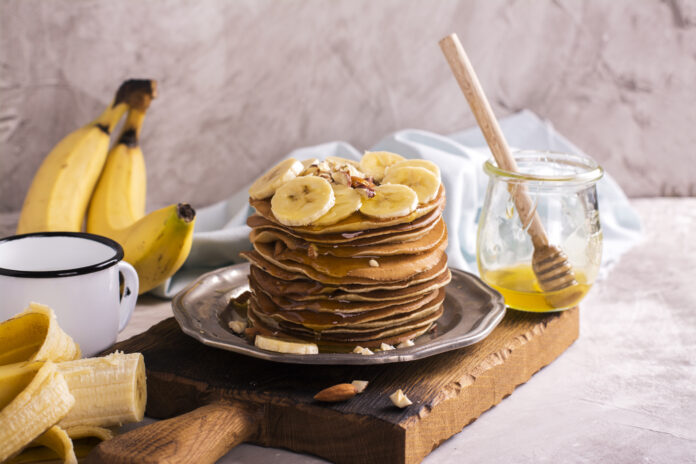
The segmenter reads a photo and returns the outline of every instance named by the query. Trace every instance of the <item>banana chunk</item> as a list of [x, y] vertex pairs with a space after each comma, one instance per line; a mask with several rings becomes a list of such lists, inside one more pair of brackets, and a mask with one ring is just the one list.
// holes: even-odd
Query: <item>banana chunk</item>
[[282, 185], [299, 175], [305, 168], [302, 163], [292, 158], [290, 158], [280, 162], [264, 174], [253, 183], [249, 189], [249, 195], [252, 199], [259, 200], [271, 197]]
[[377, 181], [381, 181], [385, 174], [385, 170], [390, 166], [398, 162], [406, 160], [401, 156], [394, 153], [383, 151], [376, 152], [366, 152], [361, 159], [360, 163], [360, 167], [362, 171]]
[[440, 182], [434, 173], [422, 167], [416, 167], [407, 166], [403, 167], [397, 167], [391, 168], [383, 180], [383, 184], [398, 184], [407, 186], [414, 190], [417, 194], [419, 203], [424, 204], [429, 202], [435, 199], [440, 187]]
[[271, 210], [273, 214], [280, 223], [287, 226], [305, 226], [311, 224], [328, 212], [335, 205], [335, 195], [330, 183], [321, 177], [311, 176], [304, 176], [294, 178], [277, 189], [271, 201]]
[[313, 225], [324, 226], [334, 224], [348, 217], [356, 211], [358, 211], [362, 205], [362, 197], [359, 192], [350, 187], [340, 184], [332, 184], [332, 188], [335, 196], [335, 204], [328, 212], [312, 223]]
[[298, 354], [318, 354], [318, 345], [311, 343], [307, 343], [291, 342], [264, 336], [262, 335], [256, 335], [254, 343], [257, 347], [265, 350], [283, 353]]
[[385, 175], [388, 175], [389, 171], [401, 167], [421, 167], [426, 169], [430, 171], [435, 174], [439, 182], [441, 179], [441, 173], [439, 168], [434, 162], [423, 159], [408, 159], [403, 161], [400, 161], [392, 165], [385, 171]]
[[359, 211], [368, 216], [380, 219], [385, 219], [404, 216], [408, 215], [416, 209], [418, 204], [418, 196], [416, 192], [406, 185], [392, 184], [384, 184], [374, 189], [375, 195], [371, 198], [365, 199]]

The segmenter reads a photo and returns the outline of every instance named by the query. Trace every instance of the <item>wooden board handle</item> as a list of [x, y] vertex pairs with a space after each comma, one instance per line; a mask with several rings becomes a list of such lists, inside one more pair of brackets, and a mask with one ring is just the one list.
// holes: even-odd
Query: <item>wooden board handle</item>
[[[512, 155], [497, 121], [473, 68], [456, 34], [452, 34], [440, 40], [439, 44], [462, 91], [468, 102], [480, 128], [499, 167], [505, 171], [518, 172], [517, 165]], [[511, 184], [510, 192], [523, 225], [529, 234], [536, 250], [548, 245], [548, 239], [538, 214], [524, 184]]]
[[261, 408], [236, 402], [219, 402], [204, 406], [183, 415], [151, 424], [128, 432], [102, 443], [89, 454], [87, 463], [119, 464], [154, 463], [166, 463], [171, 464], [186, 463], [213, 464], [233, 447], [245, 441], [258, 432], [261, 420]]

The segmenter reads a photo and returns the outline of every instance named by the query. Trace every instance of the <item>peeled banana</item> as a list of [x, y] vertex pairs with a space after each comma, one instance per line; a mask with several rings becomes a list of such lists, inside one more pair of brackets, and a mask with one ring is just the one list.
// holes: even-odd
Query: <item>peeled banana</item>
[[417, 193], [419, 203], [425, 204], [435, 199], [438, 193], [440, 186], [440, 181], [432, 171], [422, 167], [404, 166], [400, 167], [393, 167], [389, 169], [383, 180], [383, 184], [399, 184], [408, 186]]
[[249, 195], [252, 199], [261, 200], [273, 196], [277, 189], [287, 182], [291, 180], [301, 173], [306, 168], [302, 163], [292, 158], [290, 158], [280, 162], [255, 181], [249, 189]]
[[58, 362], [78, 359], [81, 353], [78, 345], [59, 327], [53, 310], [46, 306], [35, 303], [31, 303], [25, 311], [6, 321], [0, 323], [0, 365], [22, 362], [43, 361], [49, 360]]
[[271, 210], [273, 214], [280, 223], [290, 226], [304, 226], [312, 223], [328, 212], [335, 205], [335, 195], [330, 183], [322, 177], [312, 176], [294, 177], [277, 189], [271, 200]]
[[0, 366], [0, 463], [18, 453], [31, 442], [66, 415], [76, 402], [63, 376], [59, 373], [55, 364], [51, 362], [37, 362]]
[[416, 209], [419, 201], [417, 193], [412, 189], [406, 185], [392, 184], [383, 184], [374, 189], [375, 195], [371, 198], [364, 199], [361, 207], [360, 212], [368, 216], [380, 219], [385, 219], [404, 216], [408, 215]]
[[142, 354], [138, 353], [125, 354], [120, 351], [103, 357], [82, 359], [57, 364], [57, 368], [64, 378], [71, 393], [75, 399], [75, 404], [69, 412], [58, 424], [62, 427], [68, 429], [78, 426], [93, 426], [104, 427], [118, 425], [129, 422], [137, 422], [143, 419], [146, 402], [146, 385], [145, 368]]
[[370, 176], [376, 181], [381, 181], [385, 175], [385, 171], [389, 166], [406, 159], [401, 156], [394, 153], [383, 151], [378, 151], [376, 152], [366, 152], [360, 160], [360, 167], [363, 172]]
[[81, 231], [88, 204], [105, 162], [110, 138], [110, 133], [126, 111], [129, 104], [137, 100], [143, 92], [149, 93], [151, 81], [141, 80], [128, 80], [120, 87], [113, 101], [97, 119], [62, 139], [45, 158], [34, 177], [24, 201], [17, 228], [17, 234], [46, 231]]

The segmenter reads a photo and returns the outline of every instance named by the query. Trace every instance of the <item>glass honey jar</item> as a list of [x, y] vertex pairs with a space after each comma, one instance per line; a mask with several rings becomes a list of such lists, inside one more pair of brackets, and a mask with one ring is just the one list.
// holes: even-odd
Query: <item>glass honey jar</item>
[[[518, 168], [516, 173], [499, 168], [493, 159], [484, 163], [484, 171], [489, 177], [487, 191], [480, 217], [477, 239], [477, 261], [480, 274], [483, 280], [502, 294], [508, 306], [522, 311], [543, 312], [563, 310], [577, 305], [587, 293], [596, 279], [600, 266], [602, 250], [602, 234], [599, 216], [596, 184], [603, 174], [602, 168], [592, 159], [584, 155], [534, 151], [513, 152]], [[550, 243], [560, 248], [565, 254], [574, 274], [576, 283], [572, 288], [572, 295], [567, 288], [547, 293], [542, 290], [532, 267], [533, 243], [527, 230], [536, 212]], [[531, 201], [531, 210], [521, 219], [514, 200], [520, 189], [525, 190]]]

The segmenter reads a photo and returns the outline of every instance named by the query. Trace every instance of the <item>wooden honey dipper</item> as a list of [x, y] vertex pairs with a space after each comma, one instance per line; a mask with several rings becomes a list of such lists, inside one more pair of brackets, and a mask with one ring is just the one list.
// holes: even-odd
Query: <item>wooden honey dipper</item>
[[[546, 296], [547, 302], [555, 308], [565, 308], [575, 304], [581, 299], [584, 293], [576, 279], [574, 272], [566, 254], [558, 247], [549, 243], [548, 237], [533, 203], [524, 184], [520, 184], [509, 189], [523, 226], [529, 235], [533, 245], [532, 267], [540, 287], [545, 293], [554, 292]], [[467, 100], [497, 164], [501, 169], [511, 172], [518, 172], [517, 166], [473, 68], [456, 34], [451, 34], [438, 42], [459, 85]]]

